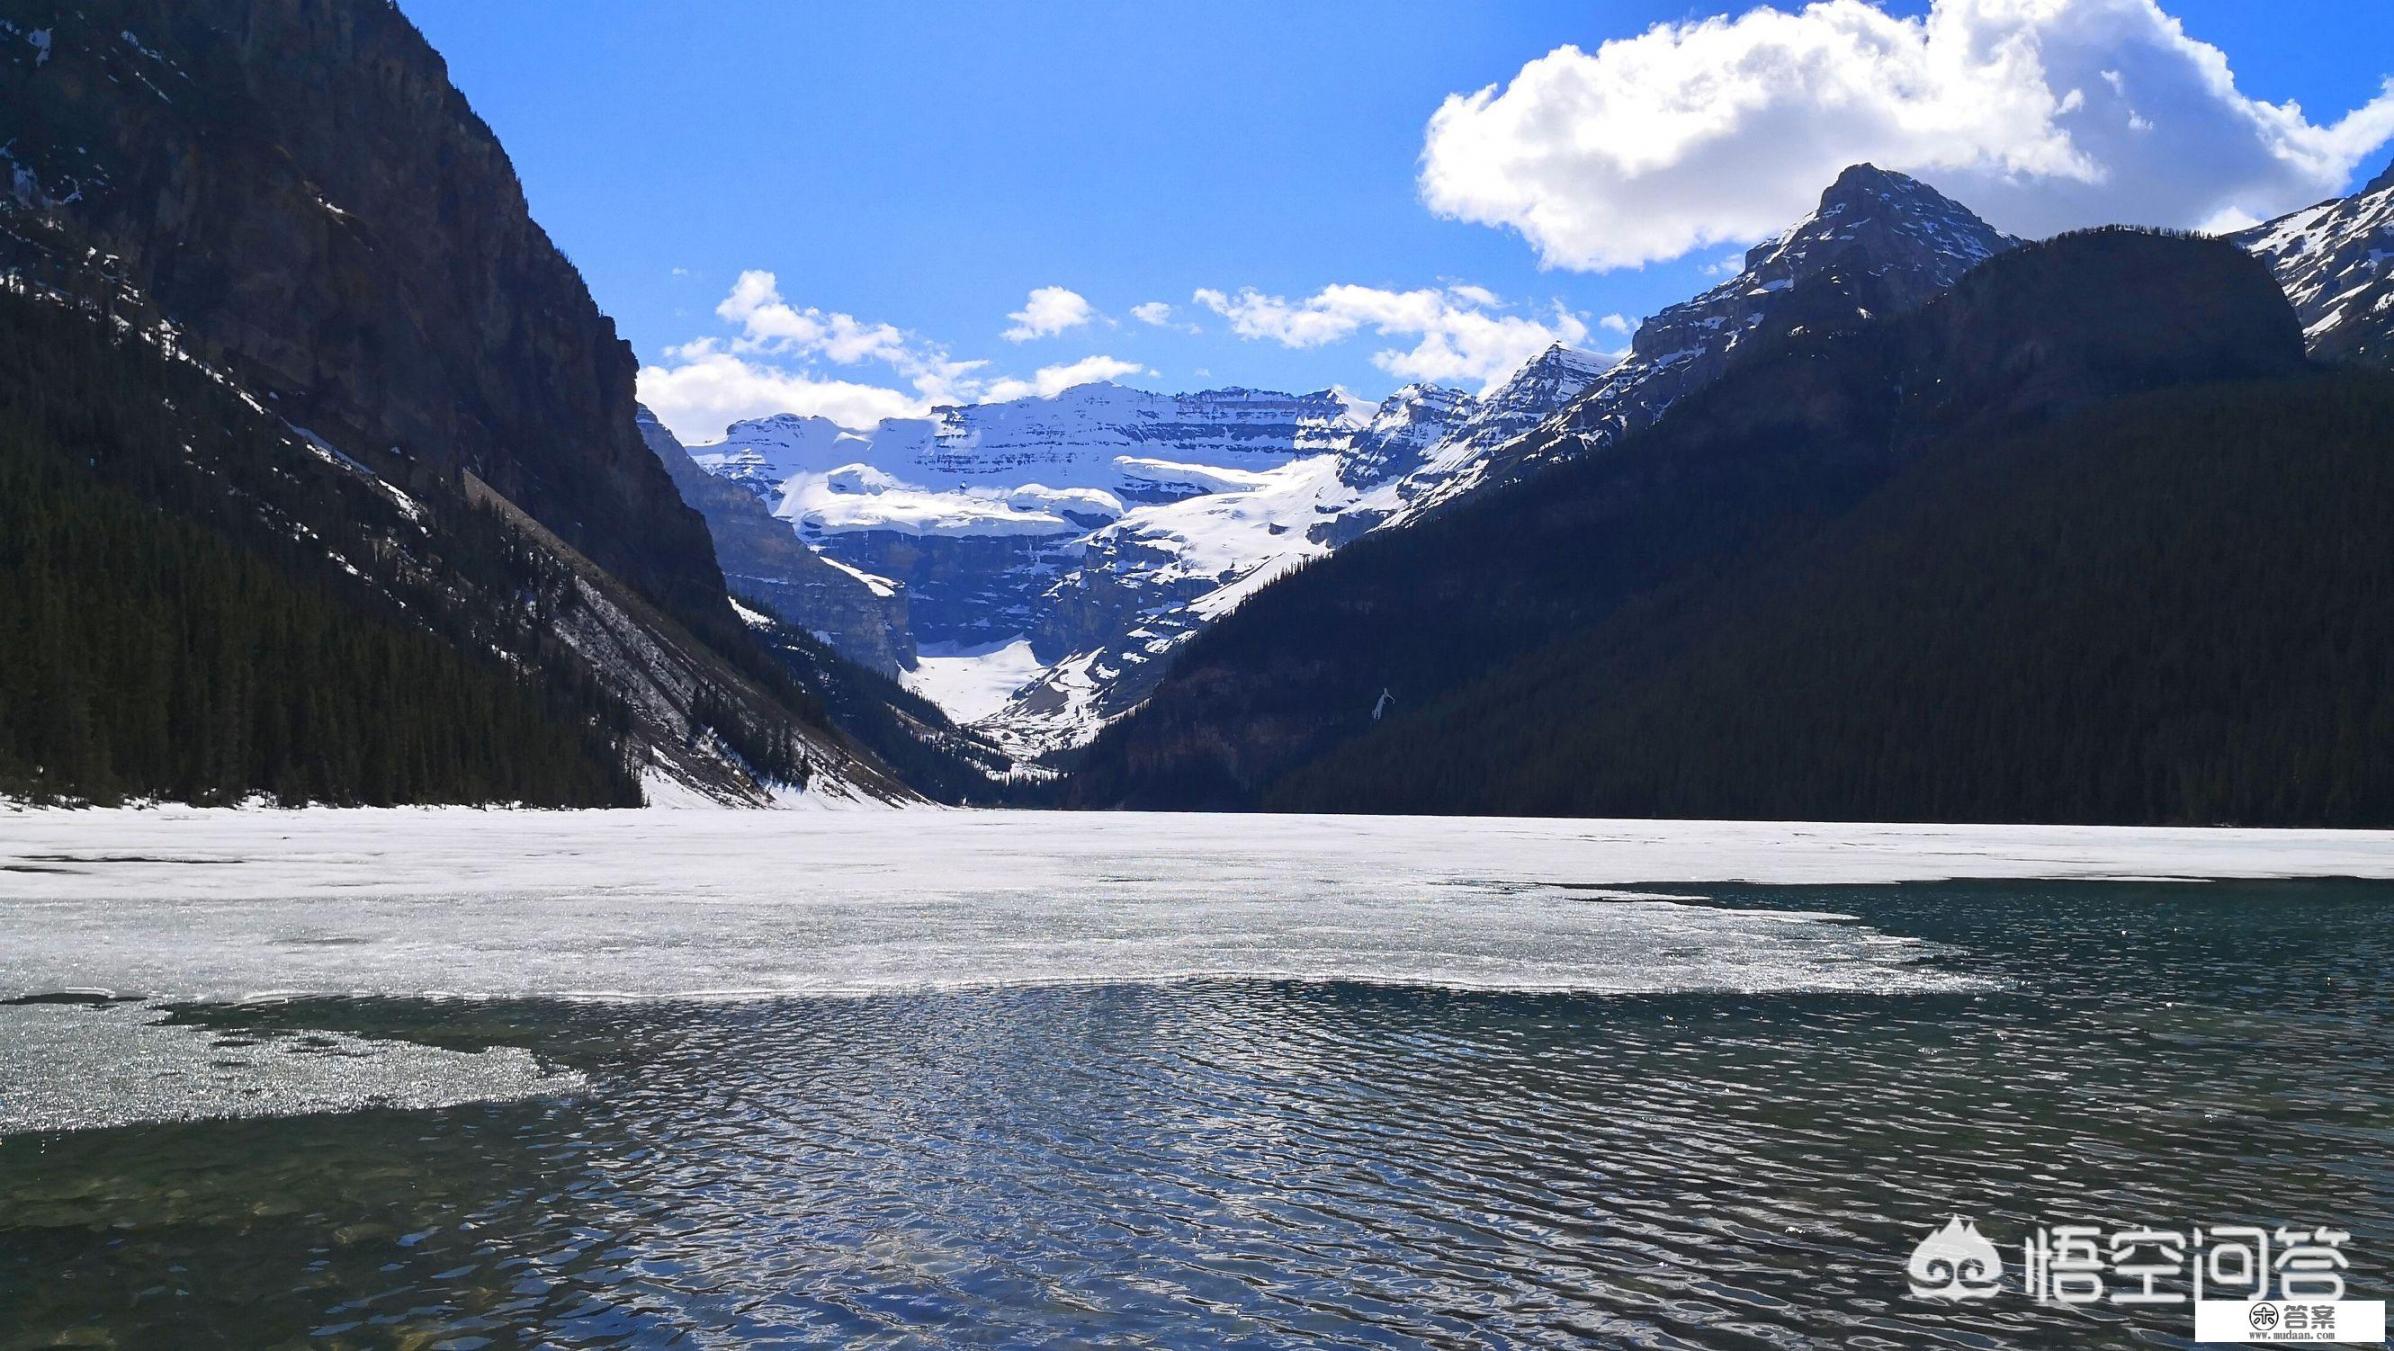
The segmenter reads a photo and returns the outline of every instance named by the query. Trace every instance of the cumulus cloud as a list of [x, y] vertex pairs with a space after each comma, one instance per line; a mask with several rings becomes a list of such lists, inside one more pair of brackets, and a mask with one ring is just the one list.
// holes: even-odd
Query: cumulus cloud
[[693, 445], [717, 441], [732, 422], [786, 412], [827, 417], [843, 426], [867, 429], [885, 417], [919, 416], [926, 405], [919, 397], [893, 389], [848, 380], [826, 379], [743, 357], [723, 349], [682, 349], [673, 363], [644, 366], [638, 376], [639, 397], [680, 440]]
[[1601, 270], [1678, 257], [1698, 248], [1764, 238], [1805, 213], [1841, 168], [1861, 160], [1917, 174], [2009, 231], [2030, 235], [2113, 221], [2196, 227], [2267, 217], [2341, 191], [2356, 167], [2394, 135], [2394, 81], [2372, 101], [2332, 121], [2314, 123], [2301, 107], [2245, 97], [2220, 49], [2194, 39], [2153, 0], [1934, 0], [1925, 18], [1898, 18], [1859, 0], [1823, 0], [1792, 12], [1760, 7], [1738, 17], [1663, 24], [1588, 52], [1568, 45], [1526, 64], [1507, 85], [1449, 97], [1428, 124], [1419, 183], [1426, 203], [1442, 216], [1517, 229], [1550, 265]]
[[1008, 315], [1016, 323], [1001, 334], [1007, 341], [1019, 343], [1038, 338], [1049, 337], [1089, 323], [1096, 314], [1088, 301], [1077, 293], [1061, 286], [1046, 286], [1033, 289], [1028, 295], [1025, 307]]
[[[1004, 400], [1055, 393], [1079, 383], [1120, 378], [1142, 371], [1140, 364], [1102, 355], [1040, 368], [1029, 379], [991, 374], [987, 361], [954, 359], [945, 347], [893, 325], [790, 303], [770, 270], [743, 271], [714, 312], [732, 331], [666, 347], [660, 360], [639, 371], [640, 398], [688, 445], [711, 444], [731, 422], [786, 412], [826, 417], [844, 426], [863, 430], [886, 418], [923, 416], [935, 405]], [[863, 371], [825, 374], [823, 367], [878, 367], [886, 377]], [[1041, 292], [1033, 292], [1030, 309], [1039, 309]]]
[[905, 333], [887, 323], [866, 323], [846, 314], [792, 306], [780, 294], [774, 272], [750, 269], [742, 272], [728, 295], [714, 310], [718, 317], [740, 326], [742, 334], [730, 344], [735, 351], [823, 358], [846, 366], [868, 361], [902, 364], [913, 355]]
[[1196, 304], [1224, 317], [1240, 337], [1273, 341], [1292, 348], [1311, 348], [1345, 340], [1367, 329], [1378, 336], [1414, 338], [1411, 348], [1393, 347], [1374, 353], [1374, 365], [1398, 378], [1448, 384], [1472, 382], [1491, 388], [1556, 341], [1577, 346], [1588, 337], [1586, 322], [1558, 304], [1542, 317], [1506, 311], [1500, 298], [1480, 287], [1464, 285], [1397, 291], [1353, 285], [1332, 285], [1307, 298], [1293, 300], [1247, 288], [1234, 295], [1202, 288], [1192, 296]]
[[1035, 396], [1050, 397], [1076, 385], [1115, 380], [1139, 373], [1144, 369], [1139, 363], [1102, 355], [1094, 355], [1071, 363], [1039, 368], [1030, 380], [1011, 378], [995, 380], [986, 386], [981, 396], [985, 401], [999, 402]]
[[1177, 318], [1175, 307], [1169, 303], [1160, 301], [1150, 301], [1133, 306], [1130, 311], [1131, 315], [1142, 323], [1155, 327], [1193, 334], [1202, 331], [1197, 324], [1184, 322]]

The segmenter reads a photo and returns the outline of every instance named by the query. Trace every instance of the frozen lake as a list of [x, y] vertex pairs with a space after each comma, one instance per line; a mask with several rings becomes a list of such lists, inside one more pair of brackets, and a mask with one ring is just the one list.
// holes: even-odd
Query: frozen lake
[[461, 810], [231, 811], [0, 812], [0, 999], [82, 989], [188, 1001], [305, 993], [475, 996], [708, 997], [833, 994], [976, 985], [1259, 977], [1600, 992], [1676, 989], [1902, 989], [1924, 979], [1904, 946], [1831, 916], [1723, 911], [1700, 904], [1705, 883], [1826, 884], [1981, 878], [2394, 877], [2394, 836], [2385, 833], [921, 811], [521, 813]]
[[2063, 1314], [2018, 1297], [1961, 1309], [1905, 1299], [1902, 1260], [1921, 1233], [1959, 1212], [2009, 1242], [2037, 1223], [2332, 1223], [2351, 1230], [2357, 1297], [2379, 1298], [2394, 1237], [2384, 1134], [2394, 1079], [2379, 1045], [2394, 893], [2394, 874], [2394, 839], [2329, 833], [926, 813], [165, 812], [0, 814], [0, 1322], [34, 1342], [741, 1344], [1526, 1345], [2077, 1345], [2183, 1336], [2165, 1312]]

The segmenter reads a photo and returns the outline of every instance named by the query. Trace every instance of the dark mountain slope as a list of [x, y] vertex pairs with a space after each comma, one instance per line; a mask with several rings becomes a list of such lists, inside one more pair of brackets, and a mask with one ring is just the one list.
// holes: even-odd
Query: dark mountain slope
[[[0, 160], [0, 279], [17, 301], [0, 325], [84, 325], [109, 335], [59, 389], [12, 379], [0, 402], [59, 450], [116, 417], [124, 424], [82, 468], [156, 513], [177, 557], [201, 558], [184, 527], [206, 529], [234, 554], [196, 565], [217, 573], [264, 561], [282, 580], [239, 584], [274, 612], [330, 603], [309, 633], [392, 625], [522, 694], [572, 742], [598, 734], [597, 759], [577, 768], [520, 740], [493, 743], [524, 775], [485, 774], [472, 754], [432, 775], [386, 773], [367, 709], [383, 709], [422, 734], [433, 710], [391, 702], [393, 672], [430, 670], [393, 661], [242, 658], [243, 683], [221, 707], [282, 722], [311, 765], [230, 753], [223, 773], [171, 776], [20, 745], [44, 795], [101, 797], [123, 790], [216, 800], [253, 790], [326, 801], [619, 801], [628, 775], [725, 802], [758, 803], [803, 781], [827, 796], [910, 797], [734, 614], [708, 536], [634, 426], [633, 359], [564, 259], [531, 221], [504, 153], [447, 82], [442, 62], [391, 5], [374, 0], [0, 0]], [[146, 650], [148, 666], [92, 667], [72, 701], [87, 709], [144, 698], [148, 679], [210, 681], [211, 648], [173, 640], [213, 600], [175, 597], [151, 562], [132, 562], [126, 579], [85, 578], [160, 629], [112, 641]], [[49, 556], [15, 555], [0, 578], [42, 586], [47, 566], [100, 567], [89, 540], [58, 536]], [[0, 649], [0, 666], [34, 665], [92, 634], [54, 615], [31, 622], [50, 652]], [[146, 422], [116, 401], [165, 398], [159, 381], [203, 381], [213, 424], [188, 424], [204, 405], [184, 395]], [[70, 453], [35, 485], [82, 516]], [[90, 507], [95, 539], [127, 527], [115, 508]], [[349, 712], [315, 720], [290, 712], [312, 704]], [[64, 403], [68, 389], [109, 406]]]
[[2370, 826], [2394, 821], [2394, 545], [2383, 533], [2394, 502], [2394, 376], [2358, 373], [2171, 391], [2108, 403], [2026, 437], [1940, 442], [1855, 512], [1803, 547], [1642, 599], [1584, 636], [1534, 656], [1297, 771], [1270, 795], [1271, 806], [1304, 810], [1822, 819]]
[[568, 262], [530, 217], [507, 155], [449, 82], [444, 63], [393, 5], [376, 0], [0, 0], [0, 96], [14, 196], [0, 216], [0, 265], [58, 286], [96, 249], [117, 281], [155, 302], [194, 351], [302, 425], [399, 484], [471, 472], [707, 639], [740, 642], [703, 525], [681, 502], [634, 429], [634, 359]]
[[1043, 781], [1031, 776], [1017, 777], [1015, 762], [1004, 751], [973, 732], [956, 727], [940, 708], [890, 678], [850, 661], [817, 637], [776, 620], [759, 626], [759, 638], [824, 706], [832, 721], [919, 794], [942, 804], [989, 806], [1025, 802]]
[[1076, 801], [1092, 804], [1251, 806], [1282, 775], [1374, 727], [1371, 712], [1384, 689], [1400, 713], [1422, 708], [1534, 651], [1609, 620], [1624, 604], [1760, 565], [1795, 548], [1864, 501], [1935, 440], [2019, 434], [2100, 399], [2186, 382], [2286, 374], [2302, 368], [2301, 334], [2268, 272], [2227, 244], [2107, 231], [2024, 248], [1983, 263], [1940, 300], [1898, 319], [1861, 318], [1749, 352], [1720, 382], [1683, 400], [1660, 424], [1604, 453], [1570, 461], [1405, 529], [1369, 538], [1266, 591], [1192, 645], [1146, 708], [1097, 740], [1071, 790]]
[[53, 302], [0, 293], [0, 795], [107, 801], [126, 796], [224, 803], [263, 793], [289, 803], [506, 802], [553, 806], [627, 805], [641, 800], [628, 711], [587, 678], [549, 620], [575, 602], [570, 577], [513, 531], [441, 490], [418, 502], [320, 454], [207, 371]]

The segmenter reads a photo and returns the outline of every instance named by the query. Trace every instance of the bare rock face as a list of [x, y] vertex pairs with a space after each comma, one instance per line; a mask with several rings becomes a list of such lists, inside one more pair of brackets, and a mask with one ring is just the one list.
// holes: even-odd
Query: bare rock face
[[1479, 411], [1479, 400], [1464, 391], [1415, 382], [1399, 389], [1380, 404], [1371, 418], [1340, 452], [1339, 478], [1353, 488], [1368, 486], [1417, 469], [1432, 449], [1442, 444]]
[[507, 155], [448, 80], [444, 63], [394, 6], [378, 0], [11, 0], [0, 42], [0, 105], [10, 109], [8, 195], [0, 200], [0, 258], [37, 275], [87, 248], [115, 257], [116, 276], [155, 302], [194, 350], [270, 397], [277, 410], [403, 483], [412, 474], [475, 475], [703, 634], [736, 632], [703, 523], [681, 501], [634, 428], [634, 359], [567, 260], [532, 220]]

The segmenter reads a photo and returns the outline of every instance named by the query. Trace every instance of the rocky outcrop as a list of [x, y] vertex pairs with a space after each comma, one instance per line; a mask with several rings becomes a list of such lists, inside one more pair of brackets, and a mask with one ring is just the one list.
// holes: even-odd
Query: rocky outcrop
[[1415, 470], [1427, 455], [1479, 410], [1479, 401], [1467, 392], [1417, 382], [1403, 387], [1382, 402], [1367, 425], [1355, 432], [1339, 456], [1339, 478], [1348, 485], [1362, 488]]
[[393, 5], [376, 0], [11, 0], [0, 40], [0, 107], [9, 108], [6, 265], [34, 274], [79, 262], [83, 248], [113, 257], [117, 277], [159, 305], [189, 346], [305, 425], [399, 483], [423, 473], [455, 482], [468, 471], [702, 634], [736, 634], [703, 523], [683, 504], [634, 428], [634, 359], [569, 262], [531, 218], [507, 155], [448, 79], [444, 62]]

